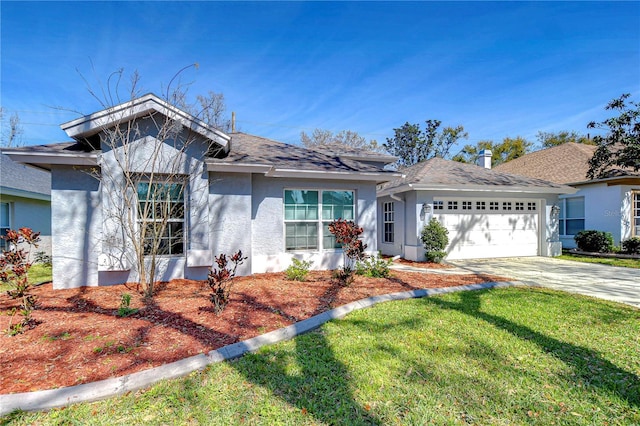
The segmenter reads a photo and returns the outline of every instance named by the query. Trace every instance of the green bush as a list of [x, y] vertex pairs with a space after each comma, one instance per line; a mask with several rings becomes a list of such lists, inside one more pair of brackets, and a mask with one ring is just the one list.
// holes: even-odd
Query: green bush
[[640, 254], [640, 237], [633, 237], [622, 241], [622, 249], [625, 253], [632, 254]]
[[287, 280], [300, 281], [305, 281], [312, 263], [313, 262], [307, 261], [302, 261], [296, 258], [292, 258], [292, 263], [285, 271], [285, 276]]
[[422, 228], [421, 237], [426, 253], [427, 260], [431, 262], [440, 263], [447, 254], [444, 250], [449, 242], [448, 231], [437, 219], [431, 218], [429, 222]]
[[614, 243], [612, 234], [608, 232], [593, 230], [584, 230], [577, 233], [574, 237], [574, 239], [577, 245], [578, 249], [588, 252], [598, 252], [603, 253], [612, 252], [614, 248]]
[[356, 267], [356, 274], [368, 277], [377, 278], [387, 278], [390, 272], [389, 268], [393, 260], [389, 259], [383, 259], [379, 253], [375, 254], [357, 262]]

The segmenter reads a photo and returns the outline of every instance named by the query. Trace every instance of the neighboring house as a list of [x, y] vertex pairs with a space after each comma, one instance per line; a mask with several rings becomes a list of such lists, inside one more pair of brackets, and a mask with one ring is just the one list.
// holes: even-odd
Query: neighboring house
[[425, 260], [425, 253], [420, 237], [423, 226], [434, 216], [449, 230], [449, 244], [447, 248], [447, 259], [484, 258], [519, 256], [554, 256], [562, 253], [558, 237], [558, 211], [558, 195], [575, 192], [573, 188], [551, 182], [499, 172], [483, 167], [436, 158], [432, 158], [402, 170], [404, 176], [378, 186], [378, 247], [385, 255], [398, 255], [410, 260]]
[[[138, 280], [138, 275], [131, 257], [130, 242], [114, 224], [113, 217], [125, 195], [113, 190], [123, 173], [115, 164], [118, 153], [127, 148], [133, 156], [131, 169], [138, 174], [137, 197], [149, 190], [149, 183], [145, 181], [151, 171], [145, 169], [144, 160], [159, 151], [164, 159], [178, 161], [183, 173], [172, 180], [170, 202], [185, 206], [181, 214], [171, 216], [166, 255], [160, 257], [158, 280], [168, 280], [173, 278], [204, 279], [217, 254], [242, 250], [249, 258], [238, 272], [244, 274], [284, 270], [295, 256], [312, 261], [314, 270], [340, 266], [342, 255], [327, 227], [329, 222], [338, 218], [353, 219], [365, 229], [363, 239], [371, 251], [376, 251], [376, 184], [399, 175], [382, 169], [390, 158], [353, 159], [353, 155], [337, 156], [242, 133], [224, 134], [150, 94], [127, 103], [74, 120], [61, 126], [74, 141], [56, 144], [5, 150], [14, 160], [48, 169], [52, 174], [53, 252], [53, 288], [105, 285]], [[113, 149], [105, 143], [106, 131], [117, 125], [140, 128], [137, 140]], [[172, 140], [156, 139], [157, 124], [168, 118], [179, 125]], [[194, 140], [184, 152], [175, 148], [187, 137]]]
[[[34, 252], [42, 251], [49, 255], [51, 254], [51, 176], [49, 172], [20, 164], [13, 161], [6, 155], [0, 155], [0, 235], [5, 235], [7, 230], [27, 227], [41, 233], [41, 240]], [[6, 247], [5, 241], [0, 238], [0, 251]]]
[[574, 143], [567, 143], [531, 153], [495, 167], [495, 170], [548, 180], [577, 188], [577, 193], [560, 196], [560, 238], [565, 248], [572, 248], [576, 246], [574, 237], [580, 230], [591, 229], [609, 232], [613, 235], [615, 244], [633, 236], [640, 236], [640, 174], [619, 170], [613, 171], [608, 178], [588, 180], [586, 176], [589, 169], [588, 162], [596, 151], [596, 146]]

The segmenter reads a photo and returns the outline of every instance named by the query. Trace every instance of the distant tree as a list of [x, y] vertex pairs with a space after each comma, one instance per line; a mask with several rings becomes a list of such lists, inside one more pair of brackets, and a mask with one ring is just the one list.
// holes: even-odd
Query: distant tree
[[589, 137], [573, 131], [545, 132], [539, 131], [536, 136], [537, 139], [543, 149], [561, 145], [570, 142], [593, 145], [594, 143]]
[[398, 157], [399, 159], [397, 163], [400, 166], [410, 166], [419, 162], [435, 157], [448, 158], [451, 147], [456, 144], [459, 140], [468, 138], [468, 134], [464, 130], [463, 126], [451, 127], [445, 127], [440, 131], [438, 130], [441, 124], [441, 120], [425, 120], [426, 128], [422, 131], [419, 124], [411, 124], [407, 122], [399, 128], [394, 128], [394, 138], [387, 138], [387, 142], [383, 146], [389, 153]]
[[197, 95], [197, 101], [201, 110], [192, 112], [194, 116], [199, 117], [210, 126], [227, 133], [232, 132], [232, 127], [231, 120], [227, 117], [225, 117], [226, 107], [224, 95], [210, 90], [207, 95]]
[[514, 138], [507, 137], [500, 143], [495, 143], [492, 141], [481, 141], [474, 145], [465, 145], [460, 153], [452, 158], [455, 161], [474, 164], [477, 163], [480, 151], [488, 149], [492, 151], [492, 166], [498, 165], [522, 156], [531, 151], [533, 144], [522, 137], [518, 136]]
[[6, 122], [6, 114], [4, 108], [0, 106], [0, 120], [1, 124], [0, 143], [0, 147], [15, 147], [25, 145], [22, 139], [23, 129], [20, 123], [20, 119], [17, 113], [12, 114]]
[[373, 151], [378, 151], [381, 149], [376, 140], [372, 140], [368, 141], [356, 132], [349, 130], [343, 130], [334, 134], [332, 131], [324, 129], [314, 129], [310, 136], [301, 131], [300, 139], [303, 146], [307, 148], [317, 148], [328, 147], [338, 151], [342, 147]]
[[631, 94], [623, 94], [618, 98], [611, 101], [604, 109], [616, 111], [619, 115], [600, 122], [590, 122], [587, 127], [592, 128], [607, 129], [608, 133], [604, 136], [594, 136], [593, 141], [598, 147], [589, 162], [590, 167], [587, 175], [589, 179], [606, 177], [613, 168], [623, 168], [632, 170], [637, 173], [640, 169], [640, 103], [627, 100]]

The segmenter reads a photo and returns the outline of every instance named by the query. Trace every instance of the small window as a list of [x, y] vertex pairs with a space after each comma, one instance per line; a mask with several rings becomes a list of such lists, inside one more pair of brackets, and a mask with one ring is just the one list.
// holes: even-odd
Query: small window
[[491, 210], [495, 211], [499, 210], [499, 202], [495, 201], [491, 201], [489, 204], [489, 210]]
[[640, 192], [632, 192], [632, 209], [631, 213], [632, 219], [632, 227], [633, 225], [632, 234], [634, 236], [640, 236]]
[[[0, 205], [0, 236], [6, 236], [7, 231], [10, 229], [10, 203], [1, 202]], [[0, 250], [5, 250], [6, 246], [7, 246], [6, 241], [2, 238], [0, 238]]]
[[477, 201], [476, 204], [476, 210], [486, 210], [486, 202], [484, 201]]
[[571, 197], [560, 200], [559, 231], [560, 235], [575, 235], [584, 229], [585, 225], [585, 218], [584, 197]]
[[436, 200], [438, 201], [434, 201], [433, 205], [433, 209], [436, 210], [443, 210], [444, 208], [444, 202], [441, 200]]
[[512, 210], [512, 203], [510, 202], [503, 202], [502, 206], [503, 210], [508, 211]]
[[448, 210], [457, 210], [458, 208], [458, 201], [448, 201], [447, 206], [448, 206]]
[[518, 211], [524, 211], [524, 202], [515, 202], [515, 210]]
[[385, 202], [383, 205], [383, 242], [388, 243], [394, 243], [394, 202]]
[[462, 209], [465, 210], [471, 210], [472, 208], [472, 202], [470, 201], [463, 201], [462, 204]]
[[530, 211], [536, 211], [537, 209], [537, 203], [535, 202], [528, 202], [527, 205], [527, 210]]

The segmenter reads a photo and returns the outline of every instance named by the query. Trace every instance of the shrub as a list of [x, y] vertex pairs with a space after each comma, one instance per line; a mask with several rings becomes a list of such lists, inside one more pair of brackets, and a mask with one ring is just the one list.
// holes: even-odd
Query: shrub
[[130, 307], [131, 295], [127, 293], [123, 293], [121, 297], [121, 303], [117, 313], [117, 317], [127, 317], [138, 312], [138, 309]]
[[576, 242], [578, 249], [588, 252], [599, 252], [604, 253], [613, 251], [614, 245], [612, 233], [602, 231], [592, 230], [584, 230], [577, 233], [574, 237], [575, 242]]
[[383, 259], [379, 253], [372, 255], [356, 263], [356, 274], [374, 278], [388, 278], [390, 271], [389, 267], [393, 261], [390, 259]]
[[39, 251], [35, 253], [34, 262], [40, 264], [47, 266], [52, 266], [52, 257], [45, 252], [43, 251]]
[[335, 275], [344, 285], [348, 285], [353, 282], [354, 263], [365, 258], [364, 250], [368, 247], [360, 239], [363, 232], [363, 228], [358, 226], [352, 221], [347, 221], [343, 219], [339, 219], [329, 223], [329, 231], [336, 237], [336, 242], [342, 246], [344, 258], [343, 268], [341, 273]]
[[449, 242], [448, 231], [437, 219], [431, 218], [429, 222], [422, 228], [421, 237], [426, 253], [426, 257], [428, 261], [438, 263], [442, 262], [447, 253], [444, 250]]
[[[0, 281], [8, 284], [12, 288], [6, 292], [13, 299], [20, 299], [20, 305], [18, 309], [12, 310], [12, 316], [9, 327], [6, 331], [8, 335], [14, 335], [22, 333], [26, 329], [34, 328], [37, 323], [31, 316], [32, 311], [36, 308], [37, 301], [35, 296], [30, 293], [32, 287], [28, 279], [28, 272], [32, 265], [29, 261], [29, 251], [19, 248], [20, 246], [27, 245], [29, 249], [36, 248], [40, 238], [40, 232], [34, 232], [29, 228], [21, 228], [17, 231], [13, 230], [8, 230], [5, 236], [0, 237], [6, 240], [8, 249], [4, 250], [0, 259]], [[13, 324], [13, 317], [19, 311], [23, 318], [21, 322]]]
[[[240, 250], [228, 258], [226, 254], [223, 253], [215, 257], [215, 262], [219, 268], [213, 268], [209, 271], [208, 278], [208, 284], [213, 291], [210, 295], [210, 299], [214, 306], [215, 313], [218, 314], [222, 312], [228, 303], [231, 290], [236, 273], [237, 267], [241, 265], [247, 258], [242, 256], [242, 252]], [[233, 266], [228, 266], [231, 262]]]
[[296, 258], [292, 258], [292, 263], [285, 271], [285, 276], [287, 280], [300, 281], [305, 281], [312, 263], [313, 262], [307, 261], [303, 261]]
[[622, 241], [622, 249], [625, 253], [634, 254], [640, 254], [640, 237], [636, 236]]

